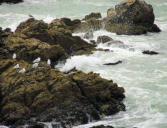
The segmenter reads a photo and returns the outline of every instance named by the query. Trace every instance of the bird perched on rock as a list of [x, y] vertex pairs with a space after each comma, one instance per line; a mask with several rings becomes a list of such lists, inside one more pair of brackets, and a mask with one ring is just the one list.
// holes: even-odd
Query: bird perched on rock
[[19, 64], [18, 64], [14, 66], [14, 69], [18, 69], [19, 68]]
[[24, 68], [20, 70], [19, 73], [24, 73], [26, 71], [25, 68]]
[[32, 66], [32, 68], [37, 68], [39, 64], [40, 63], [34, 63]]
[[27, 15], [31, 18], [34, 18], [31, 14]]
[[16, 53], [13, 53], [13, 57], [11, 58], [16, 59], [17, 56]]
[[39, 63], [41, 59], [39, 56], [38, 58], [33, 61], [33, 63]]
[[51, 60], [49, 58], [47, 61], [48, 66], [49, 65], [51, 65]]

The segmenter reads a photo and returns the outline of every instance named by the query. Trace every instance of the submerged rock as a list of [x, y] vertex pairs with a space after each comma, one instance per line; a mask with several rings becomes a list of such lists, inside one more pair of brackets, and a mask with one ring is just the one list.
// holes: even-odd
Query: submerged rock
[[153, 9], [151, 5], [142, 0], [127, 0], [115, 6], [115, 9], [109, 9], [107, 13], [107, 17], [102, 21], [104, 21], [106, 30], [113, 32], [117, 32], [115, 33], [120, 34], [135, 35], [144, 34], [147, 32], [160, 32], [160, 29], [154, 23], [155, 17], [153, 11]]
[[104, 36], [99, 36], [97, 39], [97, 43], [105, 43], [113, 40], [113, 39], [107, 36], [103, 35]]
[[146, 51], [141, 52], [144, 54], [152, 55], [155, 55], [160, 54], [158, 52], [146, 50]]
[[108, 126], [100, 125], [98, 126], [94, 126], [90, 128], [115, 128], [111, 126]]
[[102, 65], [117, 65], [123, 62], [119, 60], [119, 61], [112, 63], [106, 63]]

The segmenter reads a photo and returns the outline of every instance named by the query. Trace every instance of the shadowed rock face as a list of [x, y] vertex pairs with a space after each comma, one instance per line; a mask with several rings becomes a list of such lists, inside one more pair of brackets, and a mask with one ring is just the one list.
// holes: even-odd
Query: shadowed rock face
[[[80, 71], [76, 71], [71, 73], [67, 75], [55, 69], [53, 69], [49, 66], [47, 66], [45, 62], [41, 62], [36, 69], [32, 69], [32, 65], [24, 61], [19, 61], [7, 59], [0, 61], [0, 71], [2, 72], [0, 76], [0, 87], [2, 98], [0, 105], [1, 106], [0, 110], [1, 116], [0, 121], [6, 124], [23, 124], [29, 121], [33, 117], [39, 121], [51, 121], [54, 119], [60, 122], [64, 125], [67, 126], [71, 124], [75, 125], [87, 123], [89, 115], [92, 119], [97, 120], [101, 118], [101, 115], [109, 115], [117, 113], [121, 110], [125, 110], [125, 106], [123, 105], [122, 101], [124, 97], [124, 89], [120, 87], [116, 84], [111, 81], [106, 80], [101, 78], [98, 74], [90, 73], [87, 74]], [[18, 73], [19, 70], [24, 67], [27, 71], [23, 74]], [[18, 63], [20, 64], [20, 69], [13, 69], [13, 66]]]
[[12, 3], [17, 4], [15, 3], [23, 2], [23, 0], [1, 0], [0, 3], [0, 4], [3, 3]]
[[127, 0], [115, 6], [115, 9], [109, 9], [107, 13], [107, 17], [105, 19], [104, 17], [105, 26], [106, 30], [113, 32], [117, 32], [115, 33], [120, 34], [134, 35], [143, 34], [147, 32], [160, 32], [160, 30], [154, 23], [155, 17], [153, 11], [153, 9], [151, 5], [142, 0]]

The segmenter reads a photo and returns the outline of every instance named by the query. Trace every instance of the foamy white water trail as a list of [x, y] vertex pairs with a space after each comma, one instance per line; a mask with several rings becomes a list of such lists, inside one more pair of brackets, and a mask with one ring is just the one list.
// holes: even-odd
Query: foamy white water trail
[[[83, 128], [101, 124], [107, 125], [111, 125], [117, 128], [123, 127], [130, 128], [136, 127], [141, 128], [167, 128], [167, 14], [166, 16], [167, 8], [167, 0], [145, 0], [149, 3], [153, 5], [154, 10], [156, 18], [156, 24], [158, 24], [162, 30], [162, 32], [157, 34], [149, 33], [145, 35], [137, 36], [133, 36], [117, 35], [113, 33], [109, 33], [103, 30], [98, 31], [93, 33], [95, 41], [99, 35], [106, 35], [116, 40], [124, 41], [125, 47], [120, 46], [116, 46], [104, 44], [100, 44], [96, 47], [113, 50], [115, 52], [95, 52], [91, 55], [74, 56], [67, 60], [66, 64], [61, 64], [57, 65], [62, 71], [66, 71], [74, 67], [85, 72], [89, 72], [92, 71], [100, 74], [102, 77], [113, 80], [121, 86], [125, 88], [126, 92], [126, 97], [125, 102], [127, 111], [121, 112], [115, 115], [104, 118], [102, 121], [95, 122], [85, 125], [76, 126], [75, 128]], [[55, 18], [65, 17], [76, 18], [82, 18], [86, 14], [93, 12], [100, 12], [104, 15], [106, 15], [106, 10], [111, 7], [112, 7], [121, 0], [25, 0], [25, 2], [14, 5], [10, 5], [4, 4], [0, 6], [0, 24], [3, 28], [10, 27], [14, 30], [18, 24], [28, 18], [28, 14], [32, 15], [36, 18], [45, 20], [46, 22], [50, 22]], [[144, 50], [153, 50], [158, 52], [161, 54], [155, 56], [143, 55], [142, 52]], [[102, 64], [106, 63], [115, 62], [122, 59], [123, 63], [115, 66], [108, 66]], [[82, 37], [82, 33], [78, 34]]]

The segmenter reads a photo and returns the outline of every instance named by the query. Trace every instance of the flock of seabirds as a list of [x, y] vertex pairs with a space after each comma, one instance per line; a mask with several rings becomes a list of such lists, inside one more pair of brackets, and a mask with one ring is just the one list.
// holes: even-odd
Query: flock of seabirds
[[[37, 58], [33, 61], [32, 69], [33, 68], [37, 68], [39, 64], [39, 63], [41, 60], [41, 58], [39, 57]], [[23, 69], [19, 70], [19, 73], [23, 73], [27, 70], [25, 68], [21, 68]], [[20, 65], [18, 64], [13, 67], [15, 69], [19, 69]], [[47, 61], [48, 66], [49, 65], [51, 65], [51, 60], [49, 58]], [[16, 59], [17, 57], [16, 53], [13, 54], [13, 59]]]

